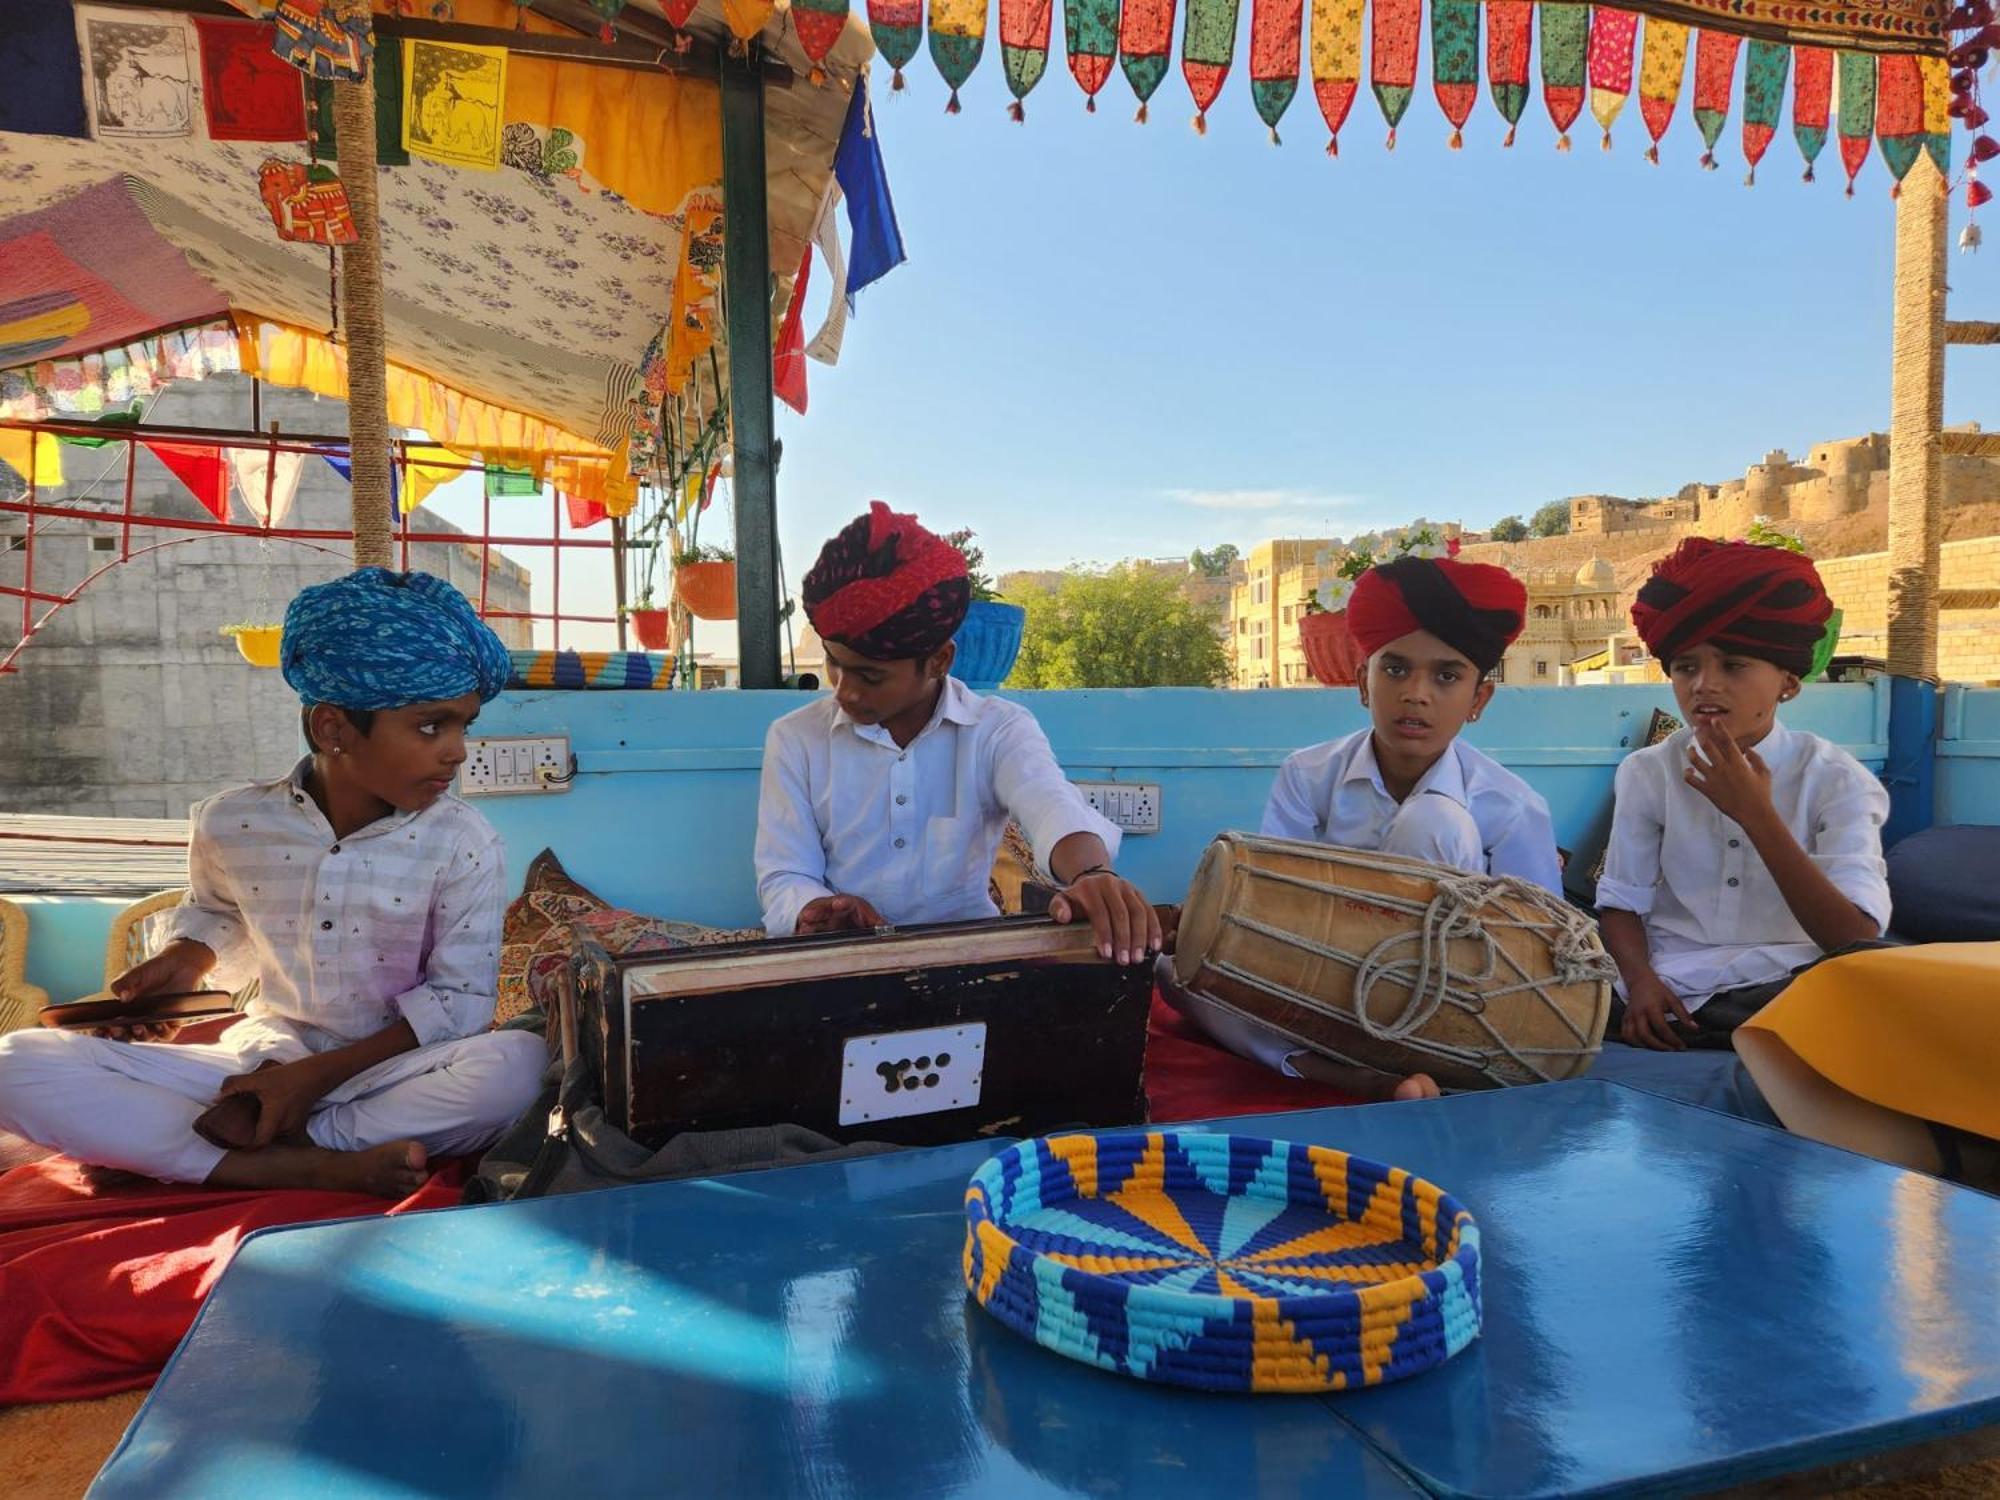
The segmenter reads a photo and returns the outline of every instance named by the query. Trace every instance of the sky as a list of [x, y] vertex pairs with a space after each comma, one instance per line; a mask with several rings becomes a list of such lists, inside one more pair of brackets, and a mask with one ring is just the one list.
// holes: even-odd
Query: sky
[[[899, 96], [876, 65], [876, 121], [910, 261], [861, 296], [836, 368], [812, 364], [809, 415], [780, 410], [779, 528], [786, 572], [794, 587], [825, 538], [877, 497], [941, 530], [973, 527], [992, 571], [1063, 567], [1285, 536], [1359, 533], [1421, 516], [1479, 527], [1579, 492], [1647, 496], [1739, 475], [1766, 453], [1887, 427], [1894, 208], [1886, 166], [1873, 154], [1849, 200], [1833, 143], [1809, 186], [1787, 122], [1747, 190], [1738, 116], [1727, 123], [1717, 171], [1704, 171], [1687, 97], [1653, 167], [1636, 104], [1619, 120], [1608, 153], [1587, 113], [1562, 154], [1537, 91], [1512, 150], [1500, 149], [1504, 126], [1483, 92], [1459, 152], [1427, 86], [1420, 87], [1393, 150], [1364, 88], [1332, 160], [1309, 87], [1291, 107], [1275, 148], [1252, 106], [1242, 59], [1200, 136], [1176, 68], [1137, 127], [1129, 88], [1116, 73], [1091, 115], [1061, 61], [1059, 26], [1048, 75], [1012, 124], [996, 40], [950, 116], [944, 86], [920, 53]], [[1948, 419], [2000, 421], [2000, 360], [1976, 349], [1951, 354]], [[2000, 240], [1984, 255], [1951, 254], [1954, 317], [2000, 318]], [[733, 653], [730, 628], [703, 628], [699, 647]], [[445, 500], [446, 515], [477, 525], [477, 502]], [[825, 296], [824, 270], [807, 310], [810, 330]], [[547, 560], [523, 553], [545, 596]]]

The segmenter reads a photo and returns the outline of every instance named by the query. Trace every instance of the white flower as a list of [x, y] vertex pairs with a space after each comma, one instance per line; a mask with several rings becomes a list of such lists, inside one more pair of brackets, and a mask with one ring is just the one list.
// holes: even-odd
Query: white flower
[[1343, 578], [1334, 578], [1320, 585], [1315, 596], [1321, 608], [1329, 612], [1339, 612], [1345, 609], [1354, 589], [1354, 580]]
[[1445, 548], [1437, 542], [1427, 540], [1413, 543], [1406, 546], [1403, 551], [1403, 555], [1417, 558], [1430, 559], [1445, 556]]

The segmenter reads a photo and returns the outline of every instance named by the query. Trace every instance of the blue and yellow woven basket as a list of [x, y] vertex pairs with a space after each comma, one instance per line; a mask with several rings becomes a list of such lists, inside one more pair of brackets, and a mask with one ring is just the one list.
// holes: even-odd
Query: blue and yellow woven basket
[[968, 1184], [963, 1268], [966, 1287], [988, 1314], [1041, 1345], [1089, 1364], [1139, 1378], [1212, 1390], [1247, 1392], [1318, 1392], [1380, 1384], [1433, 1368], [1468, 1345], [1480, 1330], [1479, 1233], [1472, 1216], [1438, 1188], [1403, 1171], [1327, 1148], [1215, 1133], [1153, 1131], [1059, 1136], [1021, 1142], [985, 1162]]

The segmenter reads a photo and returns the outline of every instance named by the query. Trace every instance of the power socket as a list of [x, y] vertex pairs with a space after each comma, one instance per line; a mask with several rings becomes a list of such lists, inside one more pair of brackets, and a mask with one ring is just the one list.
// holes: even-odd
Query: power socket
[[575, 776], [575, 761], [567, 736], [471, 738], [466, 741], [467, 758], [459, 770], [457, 793], [466, 797], [567, 791]]
[[1074, 783], [1091, 807], [1122, 831], [1143, 834], [1160, 832], [1162, 824], [1162, 787], [1156, 783], [1087, 782]]

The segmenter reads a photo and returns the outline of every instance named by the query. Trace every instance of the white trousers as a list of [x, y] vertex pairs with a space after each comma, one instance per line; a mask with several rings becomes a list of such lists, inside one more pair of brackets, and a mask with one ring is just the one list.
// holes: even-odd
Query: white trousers
[[[1467, 809], [1447, 796], [1427, 794], [1406, 799], [1386, 830], [1379, 852], [1415, 858], [1473, 873], [1486, 872], [1486, 857], [1480, 833]], [[1261, 1023], [1182, 989], [1174, 978], [1171, 957], [1163, 954], [1156, 964], [1156, 981], [1162, 995], [1172, 1006], [1228, 1050], [1291, 1078], [1301, 1076], [1291, 1060], [1303, 1051], [1293, 1040]]]
[[[253, 1070], [264, 1061], [289, 1062], [314, 1052], [298, 1031], [280, 1020], [252, 1019], [239, 1022], [214, 1044], [131, 1043], [51, 1030], [23, 1030], [0, 1036], [0, 1128], [80, 1160], [169, 1181], [205, 1182], [226, 1153], [192, 1132], [193, 1121], [214, 1102], [224, 1079]], [[432, 1154], [458, 1154], [486, 1147], [530, 1105], [539, 1090], [547, 1056], [543, 1039], [532, 1033], [502, 1030], [421, 1047], [359, 1073], [321, 1100], [308, 1120], [310, 1140], [330, 1150], [355, 1151], [403, 1139], [417, 1140]]]

